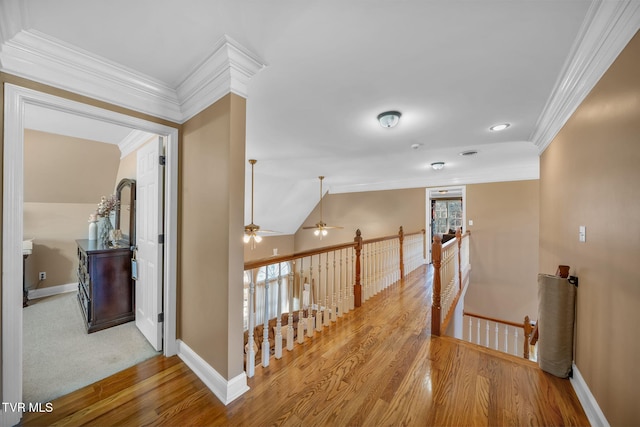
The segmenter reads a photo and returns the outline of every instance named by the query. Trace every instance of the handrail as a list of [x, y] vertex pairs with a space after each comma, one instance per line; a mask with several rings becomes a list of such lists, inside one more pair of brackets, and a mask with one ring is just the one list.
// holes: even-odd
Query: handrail
[[322, 253], [354, 247], [355, 242], [340, 244], [302, 251], [287, 255], [275, 256], [254, 260], [249, 261], [244, 263], [244, 270], [248, 270], [268, 265], [295, 260], [295, 259], [317, 255]]
[[[431, 334], [438, 336], [444, 332], [458, 302], [464, 286], [464, 281], [469, 277], [464, 273], [468, 273], [468, 243], [463, 246], [463, 239], [469, 238], [471, 232], [467, 231], [463, 234], [460, 228], [456, 232], [456, 238], [442, 244], [442, 237], [438, 235], [433, 236], [432, 249], [433, 279]], [[465, 257], [461, 256], [464, 249]]]
[[495, 318], [481, 315], [464, 311], [463, 310], [463, 315], [464, 315], [481, 319], [498, 323], [506, 324], [512, 326], [516, 327], [523, 328], [523, 324], [519, 324], [514, 322], [509, 321]]

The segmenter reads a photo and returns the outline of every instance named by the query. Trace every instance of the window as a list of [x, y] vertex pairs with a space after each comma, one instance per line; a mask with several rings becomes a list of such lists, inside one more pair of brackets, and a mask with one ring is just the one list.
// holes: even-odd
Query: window
[[459, 199], [455, 200], [432, 200], [432, 218], [433, 222], [432, 227], [432, 234], [445, 234], [449, 232], [449, 230], [456, 230], [462, 227], [462, 200]]

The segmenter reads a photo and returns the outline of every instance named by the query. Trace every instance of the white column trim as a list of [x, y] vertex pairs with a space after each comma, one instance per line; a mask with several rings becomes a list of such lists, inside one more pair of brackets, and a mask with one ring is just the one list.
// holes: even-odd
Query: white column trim
[[249, 390], [247, 383], [247, 377], [244, 371], [235, 377], [227, 380], [212, 367], [185, 343], [178, 339], [178, 355], [184, 362], [205, 384], [225, 406]]

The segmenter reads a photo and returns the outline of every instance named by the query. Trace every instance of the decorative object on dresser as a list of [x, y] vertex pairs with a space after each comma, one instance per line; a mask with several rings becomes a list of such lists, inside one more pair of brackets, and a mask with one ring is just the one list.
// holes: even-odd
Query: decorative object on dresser
[[134, 320], [135, 316], [135, 296], [133, 282], [131, 275], [131, 262], [132, 252], [125, 242], [119, 247], [104, 246], [100, 240], [92, 241], [84, 239], [77, 241], [79, 262], [78, 267], [78, 299], [86, 325], [87, 332], [90, 333]]
[[95, 213], [98, 218], [98, 239], [103, 245], [107, 245], [109, 242], [111, 230], [114, 228], [111, 219], [112, 214], [117, 215], [120, 202], [115, 194], [108, 197], [108, 198], [103, 195]]

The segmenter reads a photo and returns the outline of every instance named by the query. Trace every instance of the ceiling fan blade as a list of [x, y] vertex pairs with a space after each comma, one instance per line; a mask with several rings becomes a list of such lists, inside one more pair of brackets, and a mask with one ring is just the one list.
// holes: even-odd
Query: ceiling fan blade
[[269, 234], [282, 234], [282, 232], [271, 230], [265, 230], [261, 229], [257, 231], [257, 233], [262, 235]]
[[327, 229], [342, 229], [345, 227], [339, 226], [332, 226], [326, 225], [322, 228]]

